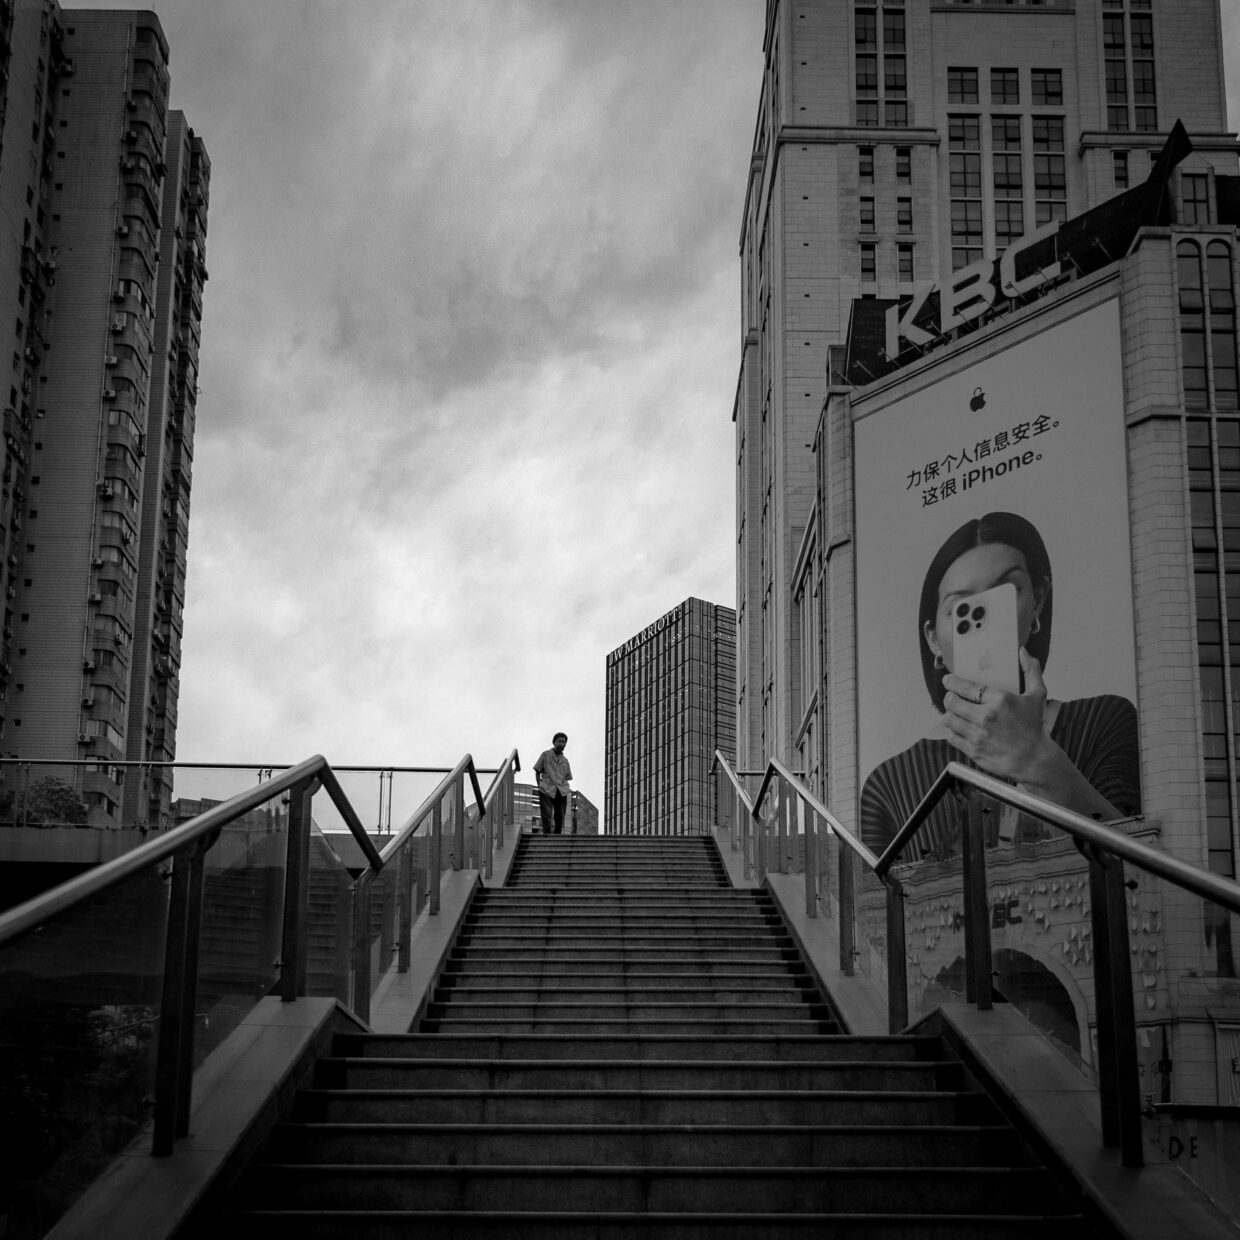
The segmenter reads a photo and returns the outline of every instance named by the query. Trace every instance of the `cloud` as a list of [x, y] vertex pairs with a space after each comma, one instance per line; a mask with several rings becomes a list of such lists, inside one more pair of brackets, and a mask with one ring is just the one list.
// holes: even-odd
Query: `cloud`
[[503, 0], [377, 0], [364, 6], [315, 0], [168, 0], [157, 8], [171, 47], [172, 100], [208, 146], [212, 178], [178, 746], [185, 760], [285, 761], [323, 751], [333, 762], [450, 763], [468, 748], [485, 764], [519, 745], [529, 764], [559, 726], [570, 732], [577, 786], [601, 804], [605, 654], [688, 595], [733, 601], [733, 399], [737, 374], [737, 245], [762, 57], [762, 6], [749, 0]]

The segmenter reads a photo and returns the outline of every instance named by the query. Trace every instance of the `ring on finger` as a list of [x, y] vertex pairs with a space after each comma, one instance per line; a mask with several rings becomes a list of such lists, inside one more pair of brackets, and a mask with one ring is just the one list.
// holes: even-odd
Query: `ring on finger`
[[980, 705], [982, 703], [985, 690], [985, 686], [978, 685], [974, 700], [976, 704]]

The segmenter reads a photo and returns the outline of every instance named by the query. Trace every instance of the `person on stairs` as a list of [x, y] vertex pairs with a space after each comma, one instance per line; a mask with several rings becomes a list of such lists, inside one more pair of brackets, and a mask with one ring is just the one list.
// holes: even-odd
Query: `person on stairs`
[[569, 782], [572, 777], [570, 765], [563, 752], [569, 738], [562, 732], [557, 732], [553, 738], [552, 747], [540, 754], [533, 767], [538, 777], [539, 807], [543, 834], [562, 834], [569, 795]]

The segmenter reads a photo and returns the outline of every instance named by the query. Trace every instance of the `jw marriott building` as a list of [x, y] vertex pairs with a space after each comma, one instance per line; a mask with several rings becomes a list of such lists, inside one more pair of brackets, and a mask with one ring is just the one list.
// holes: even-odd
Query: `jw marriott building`
[[716, 749], [734, 759], [735, 685], [734, 653], [735, 615], [733, 609], [691, 597], [660, 617], [606, 656], [605, 833], [690, 835], [709, 833], [715, 819], [714, 784], [711, 769]]
[[180, 112], [169, 109], [169, 48], [158, 19], [152, 12], [63, 10], [51, 0], [0, 0], [0, 317], [15, 327], [4, 399], [3, 493], [0, 508], [0, 585], [5, 597], [0, 664], [0, 753], [78, 764], [52, 768], [87, 805], [93, 825], [168, 824], [170, 785], [158, 771], [124, 779], [114, 762], [170, 760], [175, 752], [179, 671], [210, 170], [206, 150]]

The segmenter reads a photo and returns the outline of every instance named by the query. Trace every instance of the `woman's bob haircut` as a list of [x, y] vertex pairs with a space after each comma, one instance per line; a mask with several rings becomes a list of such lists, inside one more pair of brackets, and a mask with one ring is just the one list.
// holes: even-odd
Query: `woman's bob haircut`
[[943, 669], [934, 667], [935, 657], [925, 638], [926, 626], [936, 627], [940, 585], [949, 568], [961, 555], [974, 548], [991, 544], [1002, 544], [1020, 552], [1024, 558], [1034, 590], [1042, 593], [1038, 631], [1029, 635], [1026, 646], [1030, 654], [1045, 668], [1050, 648], [1053, 595], [1051, 569], [1045, 545], [1036, 528], [1026, 518], [1007, 512], [993, 512], [967, 522], [950, 535], [935, 555], [926, 574], [921, 592], [917, 636], [926, 687], [937, 711], [944, 711]]

